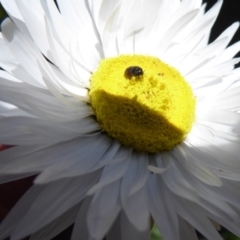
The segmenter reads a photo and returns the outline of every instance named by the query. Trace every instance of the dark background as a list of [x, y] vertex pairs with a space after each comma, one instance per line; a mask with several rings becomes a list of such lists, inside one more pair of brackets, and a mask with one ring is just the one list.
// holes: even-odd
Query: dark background
[[[210, 42], [214, 41], [223, 31], [233, 23], [239, 21], [240, 21], [240, 0], [225, 0], [221, 9], [220, 13], [214, 26], [213, 26], [210, 38]], [[230, 43], [230, 45], [238, 41], [240, 41], [240, 29], [238, 29], [238, 30]], [[204, 3], [207, 3], [207, 10], [213, 6], [217, 1], [215, 0], [203, 0]], [[240, 63], [236, 65], [236, 67], [240, 67]], [[239, 57], [240, 53], [236, 55]]]

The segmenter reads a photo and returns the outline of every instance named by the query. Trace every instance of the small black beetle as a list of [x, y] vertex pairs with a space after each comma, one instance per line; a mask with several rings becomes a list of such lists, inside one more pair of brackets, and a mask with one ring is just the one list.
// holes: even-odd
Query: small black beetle
[[124, 74], [126, 78], [131, 79], [134, 75], [136, 78], [140, 78], [138, 77], [143, 76], [143, 72], [142, 68], [141, 68], [138, 66], [130, 66], [132, 67], [128, 67], [125, 71], [125, 74]]

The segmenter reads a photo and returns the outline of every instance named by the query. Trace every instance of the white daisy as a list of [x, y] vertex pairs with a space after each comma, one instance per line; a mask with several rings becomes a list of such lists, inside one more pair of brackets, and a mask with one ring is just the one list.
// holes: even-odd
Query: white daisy
[[240, 88], [237, 82], [240, 78], [240, 71], [233, 66], [240, 60], [234, 57], [240, 48], [240, 43], [227, 47], [240, 23], [235, 23], [227, 29], [212, 43], [208, 44], [210, 32], [222, 5], [220, 0], [207, 13], [201, 0], [114, 0], [67, 0], [57, 0], [58, 8], [52, 0], [0, 0], [11, 18], [2, 22], [0, 40], [0, 103], [0, 143], [17, 146], [0, 153], [1, 183], [37, 174], [34, 185], [13, 208], [0, 227], [0, 240], [10, 235], [12, 240], [17, 240], [29, 235], [31, 240], [48, 240], [74, 223], [72, 240], [81, 239], [101, 240], [106, 236], [106, 240], [146, 240], [150, 238], [150, 218], [154, 220], [165, 240], [176, 240], [197, 239], [195, 228], [208, 239], [221, 239], [210, 220], [217, 222], [240, 236], [240, 157], [239, 132]]

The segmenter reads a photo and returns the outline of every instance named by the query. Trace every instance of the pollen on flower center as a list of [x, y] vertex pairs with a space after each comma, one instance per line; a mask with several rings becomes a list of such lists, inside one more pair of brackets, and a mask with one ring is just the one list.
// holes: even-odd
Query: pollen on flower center
[[91, 88], [89, 94], [91, 100], [91, 104], [96, 114], [97, 120], [102, 128], [112, 137], [117, 139], [123, 144], [139, 151], [155, 152], [167, 150], [171, 150], [175, 145], [182, 142], [191, 129], [194, 120], [196, 100], [189, 85], [177, 70], [154, 57], [139, 55], [121, 55], [121, 56], [102, 60], [96, 72], [94, 72], [91, 78]]

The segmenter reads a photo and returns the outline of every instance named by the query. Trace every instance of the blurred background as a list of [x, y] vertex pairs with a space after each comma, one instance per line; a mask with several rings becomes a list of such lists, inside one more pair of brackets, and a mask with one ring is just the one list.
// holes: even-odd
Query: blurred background
[[[0, 223], [15, 203], [20, 197], [31, 185], [33, 177], [5, 184], [0, 185], [0, 193], [1, 197], [0, 204]], [[216, 39], [220, 34], [222, 32], [234, 22], [240, 21], [240, 0], [225, 0], [219, 16], [212, 30], [210, 38], [210, 42]], [[240, 240], [240, 238], [235, 236], [227, 230], [221, 227], [216, 225], [218, 229], [224, 240]], [[72, 228], [71, 226], [52, 240], [59, 240], [63, 239], [66, 240], [70, 239]], [[162, 240], [159, 232], [154, 225], [151, 232], [151, 240]], [[7, 13], [4, 10], [0, 3], [0, 23], [7, 17]], [[239, 29], [230, 44], [230, 45], [240, 40], [240, 31]], [[207, 10], [213, 6], [216, 0], [204, 0], [207, 4]], [[198, 235], [200, 240], [204, 240], [205, 238], [199, 234]], [[4, 149], [4, 147], [0, 145], [0, 151]], [[239, 63], [237, 67], [240, 66]], [[240, 56], [240, 54], [237, 55]]]

